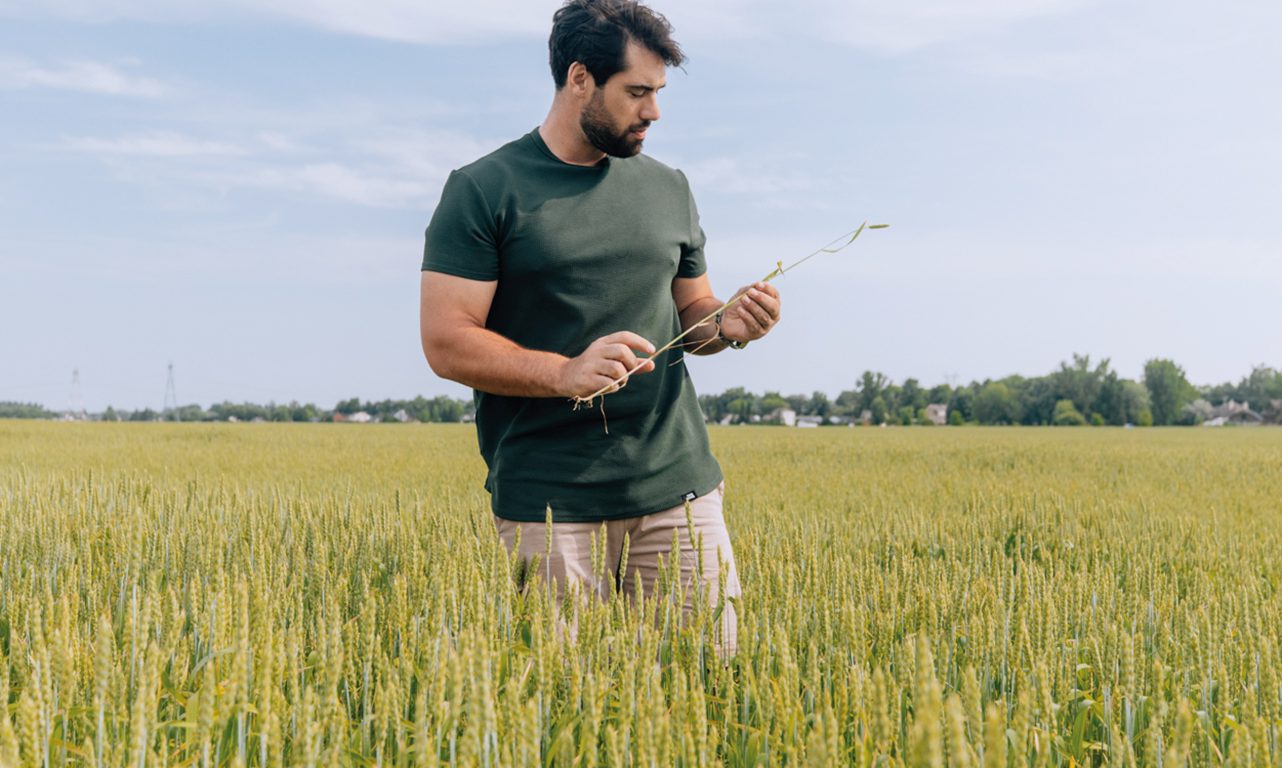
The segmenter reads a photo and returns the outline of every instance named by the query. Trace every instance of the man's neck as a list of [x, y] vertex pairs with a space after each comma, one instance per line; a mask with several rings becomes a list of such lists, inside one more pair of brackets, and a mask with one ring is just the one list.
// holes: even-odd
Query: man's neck
[[539, 128], [539, 134], [551, 152], [559, 159], [568, 164], [587, 166], [597, 165], [606, 155], [588, 141], [578, 123], [578, 118], [570, 106], [557, 100], [554, 103], [545, 120]]

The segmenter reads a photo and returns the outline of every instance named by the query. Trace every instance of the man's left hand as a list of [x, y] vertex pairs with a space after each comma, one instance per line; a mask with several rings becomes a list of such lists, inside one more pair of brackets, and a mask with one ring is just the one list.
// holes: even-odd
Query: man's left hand
[[744, 296], [723, 313], [721, 322], [722, 334], [728, 339], [735, 341], [746, 342], [762, 338], [779, 322], [781, 314], [781, 299], [778, 290], [772, 285], [766, 282], [758, 282], [739, 289], [734, 296]]

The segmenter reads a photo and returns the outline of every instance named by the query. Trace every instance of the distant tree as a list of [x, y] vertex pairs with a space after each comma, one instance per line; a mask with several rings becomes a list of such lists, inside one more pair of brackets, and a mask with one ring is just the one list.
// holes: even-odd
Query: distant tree
[[898, 418], [898, 423], [903, 426], [909, 426], [913, 424], [915, 419], [915, 412], [912, 406], [906, 405], [899, 407], [897, 412]]
[[953, 396], [953, 388], [947, 384], [941, 384], [932, 387], [927, 395], [927, 404], [949, 404]]
[[705, 420], [714, 423], [719, 422], [723, 415], [720, 410], [718, 395], [706, 394], [698, 397], [699, 406]]
[[1019, 422], [1028, 425], [1048, 425], [1053, 422], [1055, 405], [1060, 398], [1056, 381], [1052, 376], [1027, 379], [1020, 377], [1009, 377], [1003, 381], [1011, 388], [1020, 404], [1021, 415]]
[[888, 413], [897, 418], [898, 411], [901, 406], [902, 392], [902, 388], [894, 383], [888, 383], [882, 391], [880, 395], [886, 403]]
[[[736, 416], [741, 412], [751, 415], [755, 396], [742, 387], [735, 387], [725, 391], [717, 396], [718, 404], [717, 413], [718, 411], [717, 421], [727, 415]], [[738, 412], [732, 405], [738, 404]], [[746, 404], [739, 402], [746, 400]]]
[[[1123, 380], [1121, 395], [1121, 412], [1123, 416], [1122, 424], [1129, 423], [1144, 426], [1152, 426], [1152, 416], [1148, 391], [1142, 384], [1129, 380]], [[1147, 424], [1143, 423], [1147, 414]]]
[[974, 406], [975, 418], [982, 424], [1013, 424], [1019, 422], [1020, 410], [1020, 404], [1006, 384], [1001, 382], [990, 382], [981, 389], [975, 399]]
[[818, 416], [826, 420], [832, 414], [832, 404], [826, 394], [816, 390], [811, 396], [806, 405], [805, 411], [806, 413]]
[[962, 423], [975, 419], [973, 408], [975, 398], [978, 391], [978, 385], [974, 383], [966, 386], [959, 387], [953, 390], [950, 398], [946, 401], [951, 422], [952, 417], [955, 413]]
[[1081, 415], [1096, 410], [1096, 401], [1100, 395], [1105, 381], [1111, 372], [1109, 368], [1109, 361], [1106, 357], [1095, 367], [1091, 368], [1089, 355], [1079, 355], [1074, 352], [1072, 363], [1062, 362], [1059, 370], [1050, 376], [1057, 399], [1069, 399]]
[[904, 382], [900, 389], [898, 403], [900, 407], [910, 407], [914, 413], [919, 409], [926, 405], [926, 393], [915, 378], [908, 378]]
[[1098, 414], [1106, 424], [1121, 425], [1131, 420], [1126, 417], [1125, 398], [1125, 380], [1121, 379], [1116, 372], [1109, 370], [1101, 381], [1099, 392], [1094, 402], [1093, 411]]
[[346, 415], [351, 415], [362, 410], [359, 398], [353, 398], [338, 402], [335, 406], [334, 411]]
[[858, 417], [863, 408], [861, 404], [862, 402], [859, 393], [855, 390], [843, 390], [838, 395], [835, 401], [831, 412], [836, 415], [844, 415], [854, 417]]
[[209, 416], [212, 420], [223, 421], [228, 421], [234, 418], [239, 421], [251, 421], [257, 418], [268, 419], [267, 409], [263, 406], [251, 403], [238, 403], [224, 402], [210, 406]]
[[465, 412], [465, 402], [443, 396], [433, 398], [426, 410], [427, 419], [420, 416], [420, 421], [429, 421], [441, 423], [456, 423], [461, 421]]
[[799, 415], [808, 414], [807, 407], [809, 400], [805, 394], [792, 394], [785, 397], [789, 407]]
[[198, 422], [207, 419], [207, 412], [198, 404], [189, 404], [173, 409], [169, 414], [168, 420], [187, 422]]
[[881, 424], [886, 422], [888, 411], [888, 407], [884, 398], [880, 394], [871, 401], [868, 409], [871, 414], [871, 422], [874, 424]]
[[758, 408], [758, 412], [762, 415], [768, 414], [778, 409], [789, 407], [789, 402], [777, 392], [767, 392], [761, 399]]
[[961, 413], [950, 409], [948, 413], [948, 424], [951, 426], [962, 426], [965, 424], [965, 420]]
[[1183, 408], [1178, 423], [1185, 425], [1198, 425], [1210, 419], [1213, 413], [1213, 407], [1210, 402], [1202, 398], [1198, 398], [1187, 404]]
[[129, 418], [130, 421], [149, 422], [158, 420], [159, 414], [150, 408], [144, 408], [144, 409], [132, 412]]
[[1175, 424], [1179, 418], [1185, 406], [1196, 397], [1196, 391], [1188, 381], [1182, 368], [1169, 359], [1155, 359], [1146, 362], [1144, 369], [1144, 384], [1149, 394], [1150, 406], [1154, 424], [1160, 426]]
[[55, 414], [46, 410], [43, 406], [35, 403], [25, 403], [6, 401], [0, 403], [0, 418], [17, 419], [36, 419], [53, 418]]
[[108, 405], [101, 417], [101, 421], [120, 421], [121, 417], [120, 416], [111, 405]]
[[[863, 410], [872, 410], [874, 400], [879, 397], [883, 397], [883, 408], [887, 399], [883, 396], [884, 391], [891, 382], [883, 373], [864, 370], [856, 387], [857, 398], [856, 409], [856, 415]], [[874, 418], [875, 423], [882, 423], [875, 418]]]
[[745, 395], [734, 400], [729, 403], [727, 409], [728, 413], [733, 415], [735, 419], [738, 423], [745, 423], [750, 422], [755, 409], [755, 398], [749, 395]]
[[1080, 411], [1077, 410], [1072, 400], [1066, 398], [1058, 401], [1055, 406], [1053, 413], [1052, 424], [1056, 426], [1084, 426], [1087, 422]]
[[309, 422], [315, 420], [319, 420], [321, 415], [318, 407], [310, 403], [301, 405], [296, 401], [291, 401], [289, 408], [290, 414], [290, 420], [294, 422]]

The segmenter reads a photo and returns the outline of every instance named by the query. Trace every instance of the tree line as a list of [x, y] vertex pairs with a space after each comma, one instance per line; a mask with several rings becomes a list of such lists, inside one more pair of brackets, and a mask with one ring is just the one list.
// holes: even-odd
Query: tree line
[[[851, 389], [840, 392], [834, 400], [822, 392], [787, 395], [769, 391], [759, 396], [740, 387], [698, 398], [705, 417], [710, 422], [749, 423], [773, 420], [783, 409], [827, 423], [928, 424], [927, 405], [946, 405], [948, 424], [1095, 425], [1192, 425], [1209, 419], [1214, 408], [1232, 400], [1246, 405], [1266, 423], [1282, 424], [1282, 371], [1259, 365], [1239, 381], [1198, 387], [1188, 381], [1184, 369], [1168, 358], [1147, 360], [1140, 381], [1122, 378], [1105, 359], [1093, 365], [1089, 356], [1075, 355], [1050, 374], [1038, 377], [1010, 376], [954, 386], [946, 383], [926, 387], [913, 377], [896, 384], [881, 372], [865, 371]], [[331, 410], [294, 401], [288, 404], [218, 403], [206, 409], [196, 403], [165, 411], [108, 409], [94, 418], [125, 421], [249, 421], [304, 422], [329, 421], [363, 412], [376, 421], [459, 422], [474, 416], [473, 402], [442, 396], [427, 398], [420, 396], [407, 400], [362, 401], [358, 397], [340, 401]], [[57, 418], [63, 415], [34, 403], [0, 402], [0, 418]]]
[[[473, 402], [442, 396], [430, 398], [419, 396], [406, 400], [361, 401], [358, 397], [341, 401], [329, 410], [310, 403], [291, 402], [285, 405], [271, 402], [265, 404], [224, 402], [213, 404], [207, 409], [197, 404], [190, 404], [163, 411], [147, 408], [130, 411], [109, 406], [100, 414], [93, 414], [94, 419], [107, 421], [135, 421], [140, 422], [163, 421], [197, 422], [222, 421], [314, 422], [335, 420], [336, 414], [345, 418], [361, 412], [367, 413], [373, 421], [399, 422], [398, 414], [408, 421], [423, 422], [459, 422], [473, 413]], [[0, 418], [56, 419], [64, 416], [35, 403], [0, 402]]]
[[1231, 400], [1246, 404], [1267, 423], [1282, 423], [1282, 371], [1260, 365], [1239, 381], [1200, 387], [1190, 384], [1183, 368], [1170, 359], [1155, 358], [1146, 362], [1140, 381], [1122, 378], [1105, 359], [1093, 365], [1089, 356], [1075, 355], [1052, 372], [1041, 377], [1009, 376], [961, 385], [939, 384], [927, 387], [912, 377], [897, 384], [880, 372], [865, 371], [852, 389], [843, 391], [833, 400], [825, 393], [783, 395], [772, 391], [759, 396], [740, 387], [699, 397], [705, 417], [711, 422], [742, 423], [777, 420], [781, 409], [789, 409], [799, 416], [817, 417], [822, 423], [929, 424], [925, 408], [930, 404], [946, 405], [948, 424], [1021, 425], [1190, 425], [1205, 422], [1214, 408]]

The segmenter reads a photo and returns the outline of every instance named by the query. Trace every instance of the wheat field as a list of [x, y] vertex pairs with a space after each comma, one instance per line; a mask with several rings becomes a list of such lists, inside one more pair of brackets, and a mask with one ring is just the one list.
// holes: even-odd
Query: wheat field
[[532, 570], [510, 559], [494, 535], [472, 428], [452, 425], [61, 424], [0, 422], [0, 766], [852, 765], [1282, 765], [1282, 430], [945, 428], [855, 429], [713, 428], [713, 445], [727, 473], [726, 511], [744, 592], [737, 606], [739, 654], [720, 658], [711, 641], [720, 606], [697, 600], [694, 614], [682, 616], [679, 579], [664, 577], [643, 602], [554, 600]]

